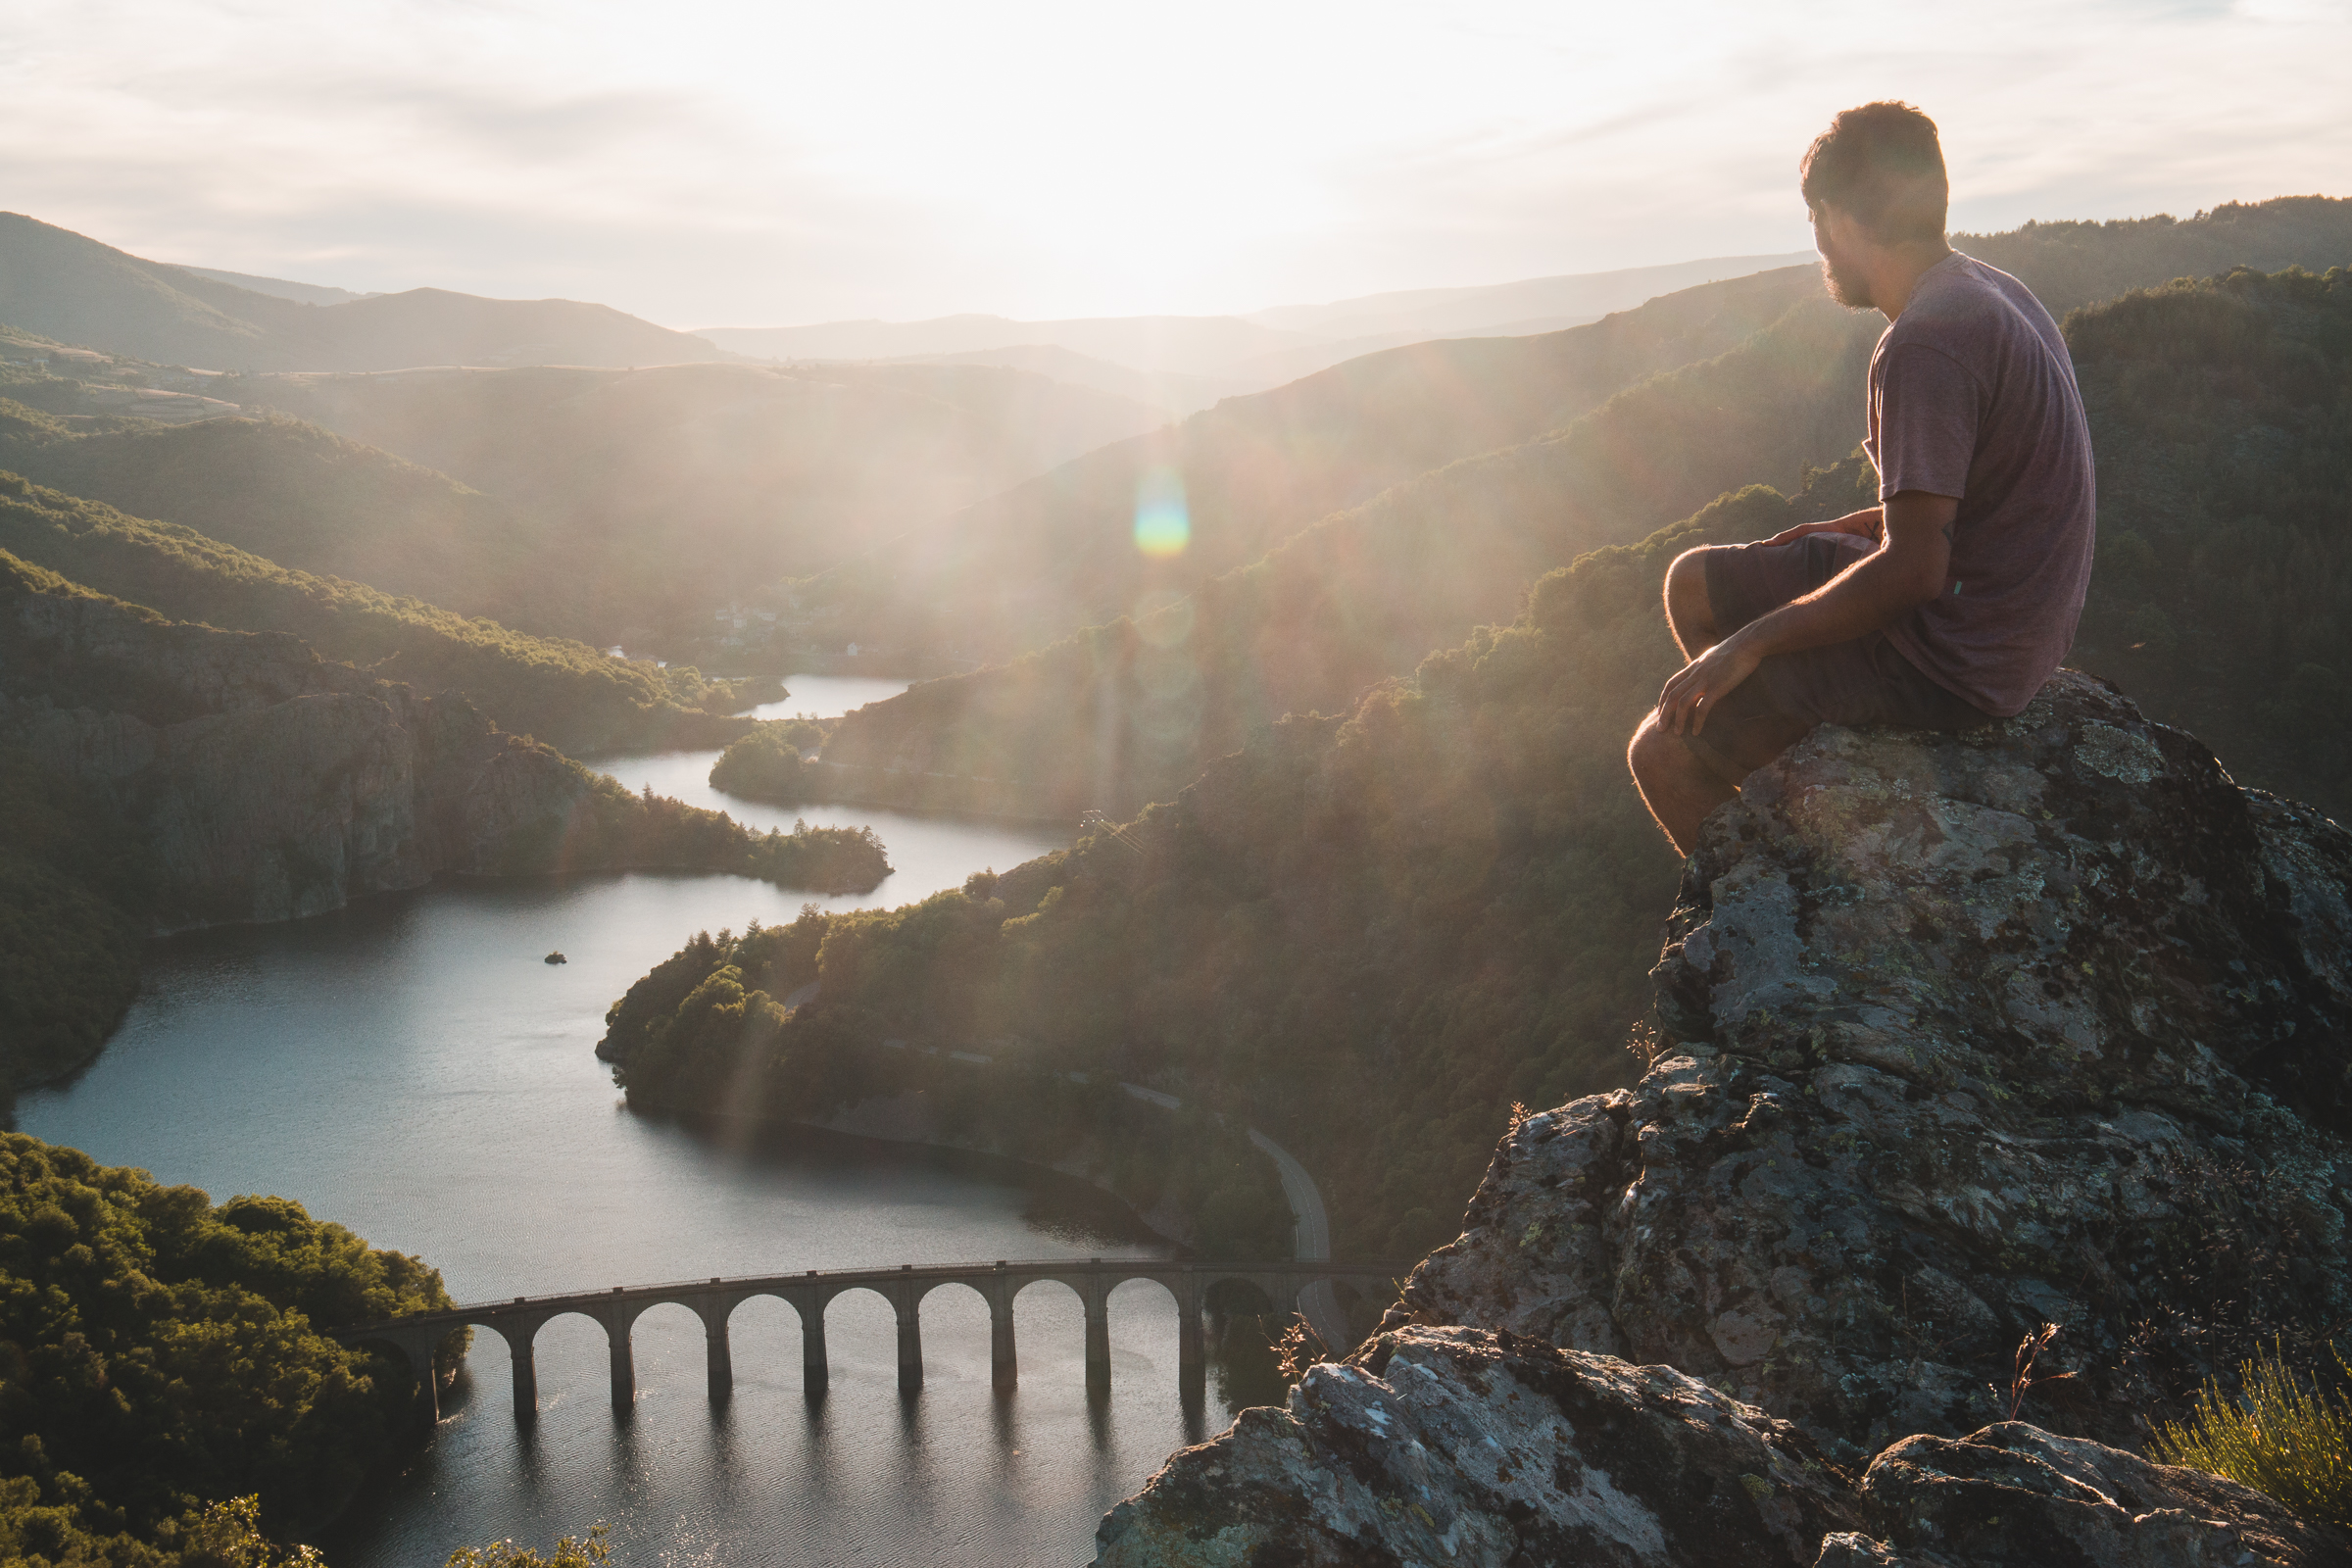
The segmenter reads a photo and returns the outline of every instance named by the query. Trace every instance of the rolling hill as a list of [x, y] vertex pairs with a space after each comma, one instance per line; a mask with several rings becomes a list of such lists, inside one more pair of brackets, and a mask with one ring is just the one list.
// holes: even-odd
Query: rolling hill
[[553, 364], [626, 366], [721, 360], [727, 356], [713, 345], [601, 306], [562, 300], [501, 301], [429, 288], [319, 305], [258, 291], [202, 271], [145, 260], [20, 214], [0, 214], [0, 321], [70, 343], [163, 364], [224, 369], [387, 369], [414, 366]]
[[501, 728], [574, 753], [674, 744], [711, 744], [741, 733], [747, 721], [717, 716], [735, 705], [732, 687], [705, 681], [692, 668], [658, 668], [652, 662], [612, 659], [577, 642], [531, 636], [346, 580], [295, 571], [177, 524], [128, 516], [111, 508], [0, 473], [0, 550], [90, 589], [184, 621], [227, 630], [293, 632], [320, 657], [411, 684], [425, 694], [458, 691]]
[[[1312, 521], [1447, 464], [1525, 442], [1563, 425], [1642, 377], [1731, 350], [1819, 291], [1811, 272], [1788, 269], [1673, 295], [1581, 329], [1537, 337], [1439, 340], [1368, 355], [1269, 392], [1227, 400], [1169, 428], [1101, 449], [934, 525], [882, 544], [873, 555], [805, 588], [859, 638], [999, 660], [1130, 611], [1149, 593], [1182, 593], [1251, 561]], [[1156, 470], [1183, 493], [1189, 533], [1180, 553], [1152, 557], [1137, 550], [1134, 527], [1140, 488]]]
[[138, 517], [165, 519], [300, 571], [363, 582], [391, 595], [417, 598], [463, 614], [519, 622], [560, 635], [590, 636], [595, 629], [578, 604], [565, 604], [561, 574], [548, 571], [544, 531], [513, 507], [417, 465], [290, 418], [221, 418], [171, 427], [121, 419], [111, 431], [81, 428], [0, 398], [0, 468]]
[[[836, 793], [1064, 816], [1089, 808], [1120, 813], [1171, 797], [1202, 768], [1285, 713], [1347, 710], [1363, 690], [1483, 624], [1509, 620], [1527, 581], [1592, 549], [1630, 541], [1746, 482], [1798, 485], [1806, 469], [1842, 459], [1858, 434], [1861, 373], [1881, 321], [1839, 310], [1814, 293], [1731, 351], [1645, 380], [1539, 438], [1425, 472], [1282, 540], [1261, 558], [1192, 586], [1188, 601], [1093, 628], [1003, 666], [924, 684], [844, 720], [824, 749]], [[2119, 275], [2162, 283], [2193, 258], [2238, 251], [2271, 268], [2352, 259], [2352, 201], [2296, 198], [2176, 220], [2039, 226], [1994, 236], [1962, 236], [1969, 251], [2020, 274], [2061, 313]], [[1081, 537], [1088, 514], [1079, 506], [1054, 518], [1063, 537]], [[1097, 476], [1090, 497], [1099, 510], [1115, 498], [1117, 473]], [[1025, 496], [1057, 498], [1058, 473], [1027, 488]], [[1119, 539], [1097, 511], [1096, 531]]]

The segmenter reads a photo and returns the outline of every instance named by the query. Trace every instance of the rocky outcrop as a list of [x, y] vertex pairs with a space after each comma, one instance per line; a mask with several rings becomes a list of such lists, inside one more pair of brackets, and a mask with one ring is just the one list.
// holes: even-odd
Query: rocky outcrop
[[1407, 1563], [1592, 1564], [1599, 1568], [1811, 1564], [1824, 1534], [1860, 1520], [1847, 1490], [1799, 1432], [1687, 1376], [1481, 1330], [1409, 1328], [1382, 1335], [1349, 1364], [1313, 1367], [1294, 1391], [1287, 1410], [1247, 1409], [1228, 1436], [1182, 1455], [1101, 1526], [1099, 1562], [1124, 1568], [1273, 1564], [1338, 1568]]
[[[1713, 817], [1688, 873], [1656, 972], [1660, 1046], [1639, 1085], [1519, 1120], [1502, 1142], [1457, 1239], [1415, 1270], [1375, 1346], [1440, 1327], [1573, 1351], [1586, 1378], [1620, 1379], [1616, 1357], [1787, 1422], [1836, 1467], [1870, 1473], [1852, 1498], [1875, 1527], [1836, 1544], [1840, 1562], [2205, 1562], [2323, 1560], [2260, 1544], [2250, 1496], [2129, 1457], [2202, 1377], [2276, 1337], [2298, 1354], [2352, 1317], [2346, 1023], [2352, 1019], [2352, 836], [2305, 808], [2238, 788], [2194, 739], [2151, 723], [2101, 683], [2063, 672], [2020, 717], [1962, 737], [1821, 728]], [[1294, 1411], [1177, 1459], [1140, 1502], [1104, 1562], [1145, 1562], [1177, 1517], [1211, 1538], [1231, 1518], [1272, 1519], [1271, 1443], [1315, 1444], [1316, 1412]], [[1554, 1503], [1461, 1492], [1462, 1530], [1536, 1531]], [[2019, 1341], [2046, 1322], [2061, 1328], [2036, 1369], [2072, 1378], [2010, 1388]], [[1420, 1438], [1433, 1468], [1477, 1475], [1483, 1459], [1445, 1436]], [[1297, 1524], [1257, 1538], [1308, 1555], [1231, 1559], [1314, 1561], [1325, 1526]], [[1298, 1460], [1299, 1504], [1349, 1484], [1404, 1498]], [[1368, 1374], [1373, 1349], [1301, 1390]], [[1410, 1561], [1401, 1524], [1364, 1538]], [[2066, 1438], [1996, 1423], [2018, 1410]], [[1217, 1465], [1262, 1481], [1206, 1484]]]
[[52, 584], [50, 590], [0, 595], [0, 745], [26, 749], [45, 771], [73, 779], [105, 799], [139, 834], [155, 878], [154, 920], [163, 929], [212, 922], [293, 918], [340, 906], [354, 897], [418, 885], [440, 870], [493, 870], [517, 841], [561, 836], [590, 791], [589, 775], [551, 749], [499, 732], [459, 696], [431, 697], [315, 657], [297, 638], [281, 633], [238, 633], [172, 622], [131, 606]]
[[1852, 1536], [1825, 1541], [1818, 1568], [1870, 1564], [1965, 1564], [1990, 1568], [2054, 1568], [2072, 1563], [2114, 1568], [2205, 1568], [2230, 1564], [2335, 1565], [2346, 1561], [2348, 1544], [2341, 1533], [2299, 1519], [2260, 1492], [2197, 1471], [2155, 1464], [2095, 1443], [2058, 1437], [2028, 1424], [2004, 1422], [1958, 1442], [1920, 1435], [1895, 1444], [1873, 1460], [1860, 1485], [1858, 1497], [1880, 1539]]
[[2352, 1177], [2344, 1142], [2346, 885], [2352, 882], [2352, 836], [2306, 811], [2236, 788], [2205, 750], [2088, 679], [2062, 674], [2020, 718], [1962, 738], [1818, 730], [1709, 822], [1655, 975], [1666, 1049], [1638, 1087], [1526, 1119], [1504, 1142], [1456, 1240], [1416, 1271], [1396, 1313], [1400, 1319], [1494, 1324], [1575, 1348], [1680, 1366], [1804, 1426], [1846, 1463], [1916, 1432], [1958, 1437], [2001, 1415], [2014, 1347], [2042, 1321], [2061, 1324], [2056, 1363], [2080, 1374], [2033, 1406], [2108, 1443], [2136, 1444], [2197, 1378], [2276, 1332], [2310, 1334], [2352, 1315], [2343, 1232]]

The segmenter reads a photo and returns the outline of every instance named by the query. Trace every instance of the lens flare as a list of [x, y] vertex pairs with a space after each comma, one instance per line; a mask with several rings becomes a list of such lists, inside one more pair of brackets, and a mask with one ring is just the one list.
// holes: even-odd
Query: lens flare
[[1154, 560], [1171, 559], [1184, 553], [1190, 538], [1189, 511], [1181, 475], [1173, 467], [1162, 466], [1148, 469], [1138, 482], [1133, 537], [1139, 552]]

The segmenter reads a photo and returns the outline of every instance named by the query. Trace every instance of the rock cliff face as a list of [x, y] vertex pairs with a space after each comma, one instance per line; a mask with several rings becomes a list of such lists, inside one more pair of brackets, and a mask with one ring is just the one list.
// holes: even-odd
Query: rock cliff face
[[438, 870], [490, 870], [518, 837], [558, 835], [588, 794], [588, 775], [553, 750], [499, 732], [459, 697], [432, 698], [315, 657], [296, 637], [278, 633], [236, 633], [172, 622], [100, 596], [60, 591], [0, 596], [0, 744], [29, 750], [41, 766], [97, 791], [143, 834], [158, 881], [157, 921], [164, 929], [218, 921], [288, 919], [339, 906], [355, 896], [419, 885]]
[[[2345, 1047], [2352, 1014], [2352, 836], [2304, 808], [2234, 786], [2206, 751], [2090, 679], [2062, 673], [2021, 717], [1961, 738], [1823, 728], [1763, 773], [1708, 823], [1656, 967], [1660, 1049], [1639, 1086], [1524, 1118], [1503, 1140], [1457, 1241], [1421, 1264], [1374, 1343], [1217, 1443], [1185, 1454], [1104, 1525], [1102, 1561], [2013, 1562], [2330, 1562], [2343, 1544], [2243, 1490], [2130, 1457], [2201, 1376], [2276, 1335], [2304, 1349], [2352, 1317]], [[1496, 1380], [1585, 1391], [1492, 1413], [1482, 1427], [1439, 1421], [1436, 1385], [1393, 1373], [1476, 1344]], [[1639, 1432], [1664, 1399], [1658, 1432], [1748, 1432], [1758, 1449], [1691, 1449], [1670, 1466], [1593, 1434]], [[1382, 1382], [1429, 1415], [1348, 1450], [1342, 1407]], [[2026, 1394], [2021, 1413], [2067, 1438], [2007, 1422], [2015, 1348], [2044, 1321], [2062, 1326], [2039, 1370], [2076, 1373]], [[1573, 1535], [1610, 1487], [1628, 1501], [1612, 1547]], [[1702, 1551], [1672, 1534], [1697, 1519], [1736, 1517], [1749, 1514]], [[1559, 1478], [1544, 1495], [1512, 1483], [1534, 1466]], [[1483, 1545], [1448, 1558], [1412, 1532]], [[1226, 1556], [1180, 1557], [1185, 1543], [1225, 1542]]]

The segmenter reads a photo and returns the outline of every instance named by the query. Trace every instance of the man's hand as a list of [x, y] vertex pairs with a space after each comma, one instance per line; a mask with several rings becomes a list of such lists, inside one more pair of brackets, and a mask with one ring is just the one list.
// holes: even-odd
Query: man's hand
[[1908, 490], [1892, 498], [1887, 506], [1822, 524], [1803, 524], [1769, 542], [1779, 543], [1816, 531], [1861, 532], [1865, 520], [1885, 535], [1878, 550], [1858, 559], [1824, 586], [1746, 624], [1690, 662], [1665, 684], [1658, 706], [1659, 728], [1676, 735], [1702, 733], [1707, 716], [1770, 656], [1849, 640], [1883, 627], [1938, 594], [1944, 583], [1958, 500]]
[[1702, 733], [1707, 718], [1727, 696], [1754, 672], [1763, 655], [1753, 650], [1752, 641], [1740, 631], [1712, 647], [1670, 678], [1663, 689], [1657, 710], [1660, 728], [1677, 735]]
[[1786, 545], [1810, 535], [1824, 533], [1842, 533], [1878, 541], [1884, 537], [1884, 508], [1870, 508], [1832, 520], [1797, 524], [1762, 542], [1768, 546]]

